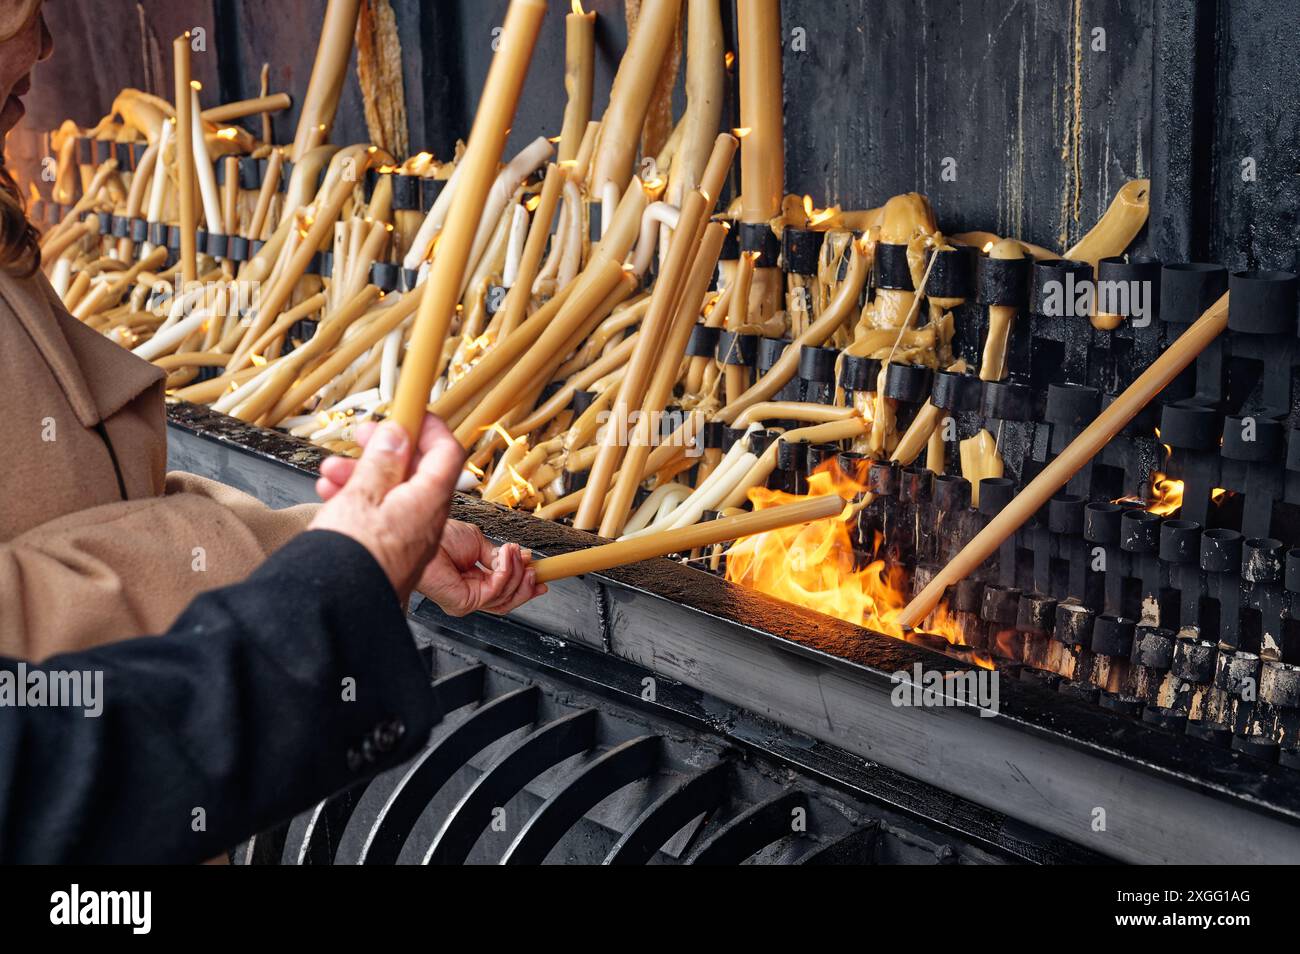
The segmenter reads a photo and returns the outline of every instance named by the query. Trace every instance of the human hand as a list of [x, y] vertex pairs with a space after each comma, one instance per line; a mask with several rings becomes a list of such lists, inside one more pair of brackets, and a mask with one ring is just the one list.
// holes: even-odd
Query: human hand
[[[326, 501], [308, 528], [330, 530], [348, 535], [366, 547], [384, 571], [404, 605], [425, 567], [437, 554], [453, 491], [464, 461], [464, 451], [441, 420], [430, 415], [425, 417], [418, 444], [418, 462], [408, 479], [413, 447], [404, 429], [396, 421], [385, 421], [369, 431], [361, 459], [330, 458], [323, 462], [317, 490]], [[326, 466], [346, 459], [348, 467]]]
[[[447, 519], [438, 548], [420, 575], [416, 588], [451, 616], [463, 616], [476, 611], [504, 614], [547, 591], [546, 585], [535, 583], [535, 574], [529, 565], [531, 555], [512, 543], [498, 548], [490, 543], [474, 525]], [[348, 483], [359, 464], [355, 459], [337, 456], [323, 460], [317, 490], [322, 499], [330, 502]], [[356, 440], [366, 447], [377, 429], [372, 421], [357, 427]], [[417, 450], [417, 461], [422, 461], [424, 450]]]
[[438, 551], [421, 576], [416, 588], [451, 616], [464, 616], [477, 610], [502, 615], [547, 591], [546, 584], [537, 584], [534, 569], [529, 565], [531, 554], [512, 542], [498, 548], [485, 538], [477, 526], [449, 519], [446, 525]]

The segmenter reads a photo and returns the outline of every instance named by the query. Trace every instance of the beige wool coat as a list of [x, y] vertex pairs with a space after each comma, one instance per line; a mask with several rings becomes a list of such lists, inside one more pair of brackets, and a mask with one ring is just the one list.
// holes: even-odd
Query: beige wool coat
[[21, 279], [0, 270], [0, 543], [0, 654], [33, 660], [129, 637], [163, 632], [197, 593], [240, 580], [279, 546], [305, 528], [315, 508], [309, 505], [275, 512], [237, 490], [191, 475], [165, 472], [166, 450], [162, 373], [70, 316], [42, 275]]

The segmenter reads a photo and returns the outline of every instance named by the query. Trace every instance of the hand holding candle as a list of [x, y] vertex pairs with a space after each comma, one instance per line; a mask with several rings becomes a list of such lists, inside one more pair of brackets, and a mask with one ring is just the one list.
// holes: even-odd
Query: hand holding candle
[[[438, 604], [448, 615], [461, 616], [478, 611], [503, 615], [547, 591], [546, 585], [537, 583], [528, 552], [511, 542], [498, 547], [490, 542], [475, 525], [447, 519], [436, 550], [420, 570], [415, 589]], [[437, 418], [426, 416], [419, 444], [411, 456], [404, 450], [398, 452], [397, 465], [404, 472], [409, 466], [418, 476], [435, 462], [426, 459], [437, 456], [443, 461], [435, 473], [445, 482], [447, 475], [458, 473], [462, 451]], [[335, 455], [323, 460], [316, 490], [324, 501], [333, 501], [354, 478], [364, 461]], [[370, 422], [358, 427], [357, 442], [368, 448], [380, 425]], [[379, 438], [384, 441], [398, 440], [404, 448], [410, 448], [403, 431], [389, 423]], [[452, 483], [438, 488], [450, 500]]]

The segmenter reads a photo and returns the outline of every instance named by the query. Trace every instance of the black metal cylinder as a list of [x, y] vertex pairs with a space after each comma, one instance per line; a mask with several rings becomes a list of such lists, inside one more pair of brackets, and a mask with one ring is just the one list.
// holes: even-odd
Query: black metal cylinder
[[974, 411], [979, 409], [983, 391], [983, 383], [976, 374], [969, 372], [960, 372], [945, 370], [935, 372], [930, 401], [938, 408], [955, 413]]
[[1281, 420], [1260, 415], [1227, 416], [1223, 422], [1222, 456], [1235, 460], [1255, 462], [1268, 462], [1281, 459], [1284, 426]]
[[1156, 627], [1137, 626], [1134, 633], [1131, 659], [1134, 663], [1154, 670], [1167, 671], [1172, 665], [1176, 637], [1172, 631]]
[[1253, 652], [1239, 651], [1230, 652], [1221, 651], [1217, 660], [1214, 683], [1216, 687], [1238, 697], [1248, 692], [1254, 698], [1258, 690], [1261, 667], [1260, 657]]
[[426, 213], [430, 210], [445, 187], [447, 180], [430, 177], [420, 177], [420, 209]]
[[872, 463], [871, 459], [863, 453], [854, 451], [842, 451], [836, 455], [836, 465], [841, 473], [862, 486], [868, 486], [868, 470]]
[[897, 492], [901, 468], [896, 461], [871, 461], [867, 475], [867, 488], [874, 496], [894, 496]]
[[689, 356], [706, 357], [711, 357], [715, 355], [720, 332], [720, 328], [707, 326], [698, 322], [693, 328], [684, 353]]
[[1261, 700], [1275, 706], [1291, 709], [1300, 708], [1300, 666], [1275, 660], [1267, 660], [1263, 662], [1259, 688], [1259, 696]]
[[1159, 530], [1162, 520], [1160, 516], [1147, 510], [1127, 510], [1122, 514], [1121, 523], [1120, 546], [1124, 551], [1137, 553], [1156, 553], [1159, 546]]
[[807, 469], [809, 474], [817, 471], [827, 461], [837, 457], [840, 453], [839, 445], [833, 443], [824, 442], [808, 445], [807, 462]]
[[421, 177], [393, 173], [390, 177], [392, 188], [392, 209], [396, 211], [420, 211], [422, 206], [421, 193]]
[[786, 348], [791, 343], [789, 339], [782, 338], [760, 337], [757, 343], [756, 367], [760, 375], [766, 374], [780, 359]]
[[780, 438], [777, 442], [777, 469], [801, 474], [805, 474], [808, 469], [808, 454], [809, 446], [806, 441], [787, 441]]
[[1091, 645], [1095, 614], [1079, 603], [1064, 602], [1057, 605], [1055, 624], [1053, 628], [1053, 638], [1066, 645], [1085, 646]]
[[1300, 546], [1287, 550], [1285, 566], [1285, 586], [1288, 591], [1295, 593], [1300, 593]]
[[1076, 384], [1053, 384], [1048, 385], [1044, 420], [1048, 423], [1064, 426], [1081, 427], [1092, 421], [1101, 410], [1101, 397], [1098, 389]]
[[879, 289], [913, 290], [914, 286], [907, 258], [908, 246], [904, 244], [895, 244], [879, 242], [876, 246], [872, 274], [872, 286]]
[[927, 468], [915, 465], [909, 465], [903, 469], [900, 481], [899, 497], [900, 501], [916, 504], [924, 504], [931, 498], [933, 475]]
[[717, 354], [722, 363], [728, 365], [754, 367], [756, 356], [758, 335], [742, 334], [720, 330], [718, 339]]
[[812, 230], [795, 228], [787, 226], [783, 230], [781, 238], [781, 261], [783, 270], [787, 273], [811, 276], [817, 273], [821, 248], [824, 236], [823, 232]]
[[1285, 545], [1282, 541], [1270, 538], [1249, 538], [1244, 541], [1241, 569], [1241, 576], [1249, 582], [1260, 583], [1276, 583], [1282, 580]]
[[1165, 730], [1177, 733], [1184, 732], [1187, 724], [1187, 714], [1175, 708], [1149, 705], [1143, 711], [1142, 718], [1143, 722]]
[[1019, 602], [1015, 624], [1018, 631], [1041, 635], [1045, 635], [1051, 631], [1054, 625], [1057, 600], [1040, 594], [1023, 594]]
[[884, 389], [884, 396], [907, 403], [922, 403], [930, 396], [932, 371], [927, 367], [920, 365], [906, 365], [890, 363], [886, 371]]
[[741, 222], [737, 228], [740, 250], [760, 253], [755, 267], [764, 268], [774, 268], [778, 266], [781, 248], [779, 241], [768, 222], [752, 223]]
[[964, 511], [970, 507], [971, 501], [970, 483], [967, 479], [958, 475], [939, 474], [934, 477], [933, 496], [935, 505], [940, 511], [951, 512]]
[[747, 440], [749, 452], [757, 456], [761, 456], [773, 442], [780, 437], [781, 431], [769, 429], [758, 429], [749, 433]]
[[705, 449], [722, 449], [728, 428], [722, 421], [708, 421], [703, 427], [703, 443]]
[[562, 483], [565, 494], [570, 494], [582, 489], [586, 486], [590, 474], [589, 470], [574, 472], [566, 470], [562, 474]]
[[1119, 542], [1120, 534], [1120, 525], [1124, 508], [1114, 503], [1092, 502], [1085, 507], [1084, 529], [1083, 534], [1086, 540], [1090, 542], [1111, 545]]
[[[1127, 261], [1121, 256], [1100, 259], [1097, 268], [1097, 284], [1095, 309], [1098, 314], [1112, 314], [1127, 318], [1142, 317], [1149, 322], [1158, 314], [1161, 279], [1161, 263], [1154, 258], [1134, 258]], [[1138, 300], [1136, 296], [1140, 296], [1142, 315], [1138, 314]]]
[[839, 386], [849, 391], [860, 392], [872, 392], [876, 391], [881, 362], [876, 359], [846, 354], [841, 363]]
[[399, 280], [400, 268], [396, 264], [387, 262], [374, 262], [371, 267], [370, 274], [370, 282], [386, 294], [397, 289]]
[[1186, 639], [1176, 639], [1171, 670], [1176, 677], [1196, 684], [1209, 684], [1213, 679], [1216, 667], [1217, 647], [1215, 643], [1208, 641], [1197, 641]]
[[722, 449], [728, 451], [739, 441], [745, 438], [746, 428], [734, 428], [724, 426], [723, 433]]
[[1016, 623], [1021, 592], [1018, 588], [987, 584], [984, 589], [983, 600], [980, 615], [985, 621], [1010, 628]]
[[981, 514], [988, 516], [997, 516], [1015, 495], [1016, 489], [1016, 483], [1013, 479], [1004, 477], [989, 477], [981, 479], [979, 486], [979, 504], [978, 509]]
[[[974, 288], [974, 267], [976, 251], [972, 246], [958, 245], [952, 248], [929, 252], [927, 256], [927, 267], [929, 271], [925, 289], [926, 297], [944, 299], [970, 299]], [[930, 258], [934, 258], [933, 265], [929, 264]]]
[[985, 381], [983, 385], [980, 412], [983, 417], [1011, 421], [1032, 421], [1037, 419], [1036, 408], [1036, 393], [1031, 386], [1011, 380]]
[[1179, 402], [1162, 404], [1160, 423], [1161, 441], [1175, 448], [1191, 450], [1212, 450], [1218, 447], [1221, 430], [1221, 417], [1215, 409], [1201, 405]]
[[991, 258], [981, 254], [976, 260], [975, 278], [977, 303], [985, 305], [1023, 306], [1027, 301], [1031, 260], [1026, 258], [1016, 259]]
[[1030, 307], [1034, 313], [1048, 317], [1087, 317], [1078, 313], [1077, 305], [1083, 284], [1091, 281], [1093, 277], [1093, 267], [1087, 262], [1060, 259], [1034, 262], [1031, 272]]
[[835, 368], [840, 352], [832, 347], [821, 347], [803, 346], [800, 351], [798, 375], [801, 380], [831, 385], [835, 384]]
[[1228, 323], [1229, 330], [1250, 334], [1270, 334], [1295, 335], [1297, 330], [1297, 278], [1294, 273], [1282, 271], [1249, 270], [1232, 273], [1229, 280], [1230, 299]]
[[1161, 269], [1160, 315], [1162, 321], [1178, 324], [1191, 324], [1227, 290], [1228, 280], [1227, 271], [1222, 265], [1210, 263], [1175, 263], [1163, 265]]
[[1093, 652], [1112, 657], [1128, 657], [1131, 652], [1136, 624], [1135, 620], [1102, 613], [1095, 619], [1092, 632], [1091, 648]]
[[1059, 494], [1049, 500], [1047, 511], [1047, 520], [1049, 533], [1076, 535], [1083, 533], [1086, 498], [1081, 495], [1069, 494]]
[[1163, 561], [1179, 564], [1195, 563], [1199, 560], [1201, 529], [1200, 525], [1194, 521], [1169, 519], [1163, 522], [1160, 527], [1159, 558]]
[[1236, 574], [1240, 572], [1243, 536], [1238, 532], [1230, 529], [1217, 528], [1204, 531], [1201, 537], [1200, 566], [1207, 572], [1231, 573]]

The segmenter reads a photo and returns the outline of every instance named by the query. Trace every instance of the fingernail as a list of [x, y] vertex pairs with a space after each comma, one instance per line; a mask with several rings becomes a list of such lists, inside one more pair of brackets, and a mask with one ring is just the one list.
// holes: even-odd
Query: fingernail
[[369, 447], [378, 453], [387, 454], [397, 454], [404, 450], [407, 443], [407, 436], [404, 428], [399, 424], [393, 421], [384, 421], [376, 430], [369, 443]]

